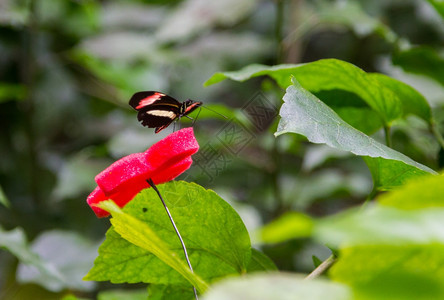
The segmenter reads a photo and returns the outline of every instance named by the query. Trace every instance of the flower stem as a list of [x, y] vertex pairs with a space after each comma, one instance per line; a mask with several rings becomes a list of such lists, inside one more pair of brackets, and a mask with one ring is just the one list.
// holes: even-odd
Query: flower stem
[[304, 278], [307, 280], [313, 279], [318, 277], [325, 272], [334, 264], [336, 260], [336, 256], [333, 254], [332, 254], [325, 260], [316, 268], [308, 275]]
[[[147, 183], [155, 190], [159, 197], [167, 213], [171, 223], [181, 243], [185, 258], [190, 269], [193, 273], [193, 269], [190, 261], [189, 258], [185, 244], [177, 227], [169, 210], [164, 200], [156, 186], [151, 178], [147, 180]], [[193, 286], [194, 296], [195, 294], [195, 299], [198, 300], [197, 289]]]

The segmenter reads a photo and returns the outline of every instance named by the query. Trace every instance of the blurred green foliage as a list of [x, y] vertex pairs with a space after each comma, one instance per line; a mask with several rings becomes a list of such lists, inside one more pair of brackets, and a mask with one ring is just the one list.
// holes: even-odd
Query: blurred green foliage
[[[262, 126], [246, 112], [249, 104], [261, 98], [271, 110], [280, 108], [284, 90], [268, 78], [253, 79], [242, 83], [227, 80], [204, 88], [203, 84], [217, 72], [238, 70], [250, 64], [306, 63], [326, 58], [340, 59], [353, 64], [367, 72], [382, 72], [412, 86], [423, 95], [432, 108], [433, 121], [430, 128], [428, 111], [411, 110], [428, 122], [413, 116], [400, 119], [389, 117], [393, 148], [419, 163], [437, 171], [441, 168], [444, 154], [432, 130], [443, 132], [444, 110], [442, 56], [444, 36], [443, 8], [439, 1], [425, 0], [332, 1], [174, 0], [170, 1], [18, 0], [1, 0], [0, 5], [0, 127], [0, 222], [2, 236], [0, 258], [0, 299], [59, 299], [70, 292], [85, 298], [113, 299], [113, 295], [102, 292], [112, 288], [127, 289], [147, 288], [139, 285], [79, 284], [71, 279], [80, 279], [89, 271], [88, 258], [94, 257], [109, 225], [108, 220], [97, 220], [84, 200], [94, 187], [94, 176], [113, 161], [127, 154], [144, 150], [173, 129], [157, 135], [137, 122], [136, 113], [126, 104], [133, 93], [143, 90], [161, 90], [182, 101], [188, 98], [201, 101], [230, 118], [226, 119], [203, 109], [194, 127], [202, 151], [223, 155], [223, 164], [194, 165], [182, 178], [213, 189], [239, 213], [250, 232], [292, 210], [311, 216], [325, 216], [362, 203], [372, 189], [372, 176], [381, 165], [375, 166], [371, 175], [363, 161], [352, 155], [319, 145], [309, 144], [304, 137], [286, 134], [274, 139], [278, 118]], [[261, 248], [276, 264], [280, 270], [307, 272], [313, 269], [312, 255], [325, 259], [330, 253], [323, 244], [306, 239], [294, 239], [276, 244], [265, 245]], [[360, 100], [360, 104], [351, 114], [349, 105], [341, 117], [352, 119], [377, 141], [384, 143], [381, 125]], [[247, 141], [244, 145], [234, 144], [225, 133], [228, 129], [240, 130]], [[320, 100], [336, 99], [338, 91], [315, 91]], [[325, 284], [340, 295], [349, 293], [341, 285]], [[360, 250], [356, 246], [344, 254], [352, 260]], [[350, 263], [346, 259], [332, 274], [347, 282], [337, 270]], [[339, 94], [348, 100], [357, 99], [350, 86], [351, 93]], [[71, 272], [62, 280], [53, 274], [66, 273], [67, 267]], [[49, 249], [58, 250], [60, 255], [44, 255]], [[57, 260], [81, 262], [77, 267]]]

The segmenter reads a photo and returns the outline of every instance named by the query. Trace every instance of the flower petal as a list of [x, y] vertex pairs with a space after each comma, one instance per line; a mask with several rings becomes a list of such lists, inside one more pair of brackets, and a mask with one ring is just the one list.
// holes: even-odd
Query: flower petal
[[87, 197], [87, 202], [98, 217], [104, 217], [110, 214], [94, 205], [105, 200], [112, 199], [115, 203], [121, 207], [125, 206], [131, 200], [143, 189], [150, 187], [146, 180], [151, 178], [155, 184], [160, 184], [174, 179], [188, 169], [192, 163], [191, 155], [198, 151], [199, 146], [194, 136], [194, 132], [192, 128], [185, 128], [169, 135], [165, 138], [155, 144], [146, 151], [142, 153], [135, 153], [122, 158], [97, 175], [95, 179], [99, 186]]
[[184, 159], [178, 163], [169, 167], [168, 169], [162, 170], [157, 171], [159, 172], [154, 173], [152, 177], [151, 178], [155, 184], [159, 184], [167, 182], [172, 180], [187, 170], [191, 166], [192, 162], [192, 161], [191, 157], [186, 157], [188, 158]]
[[87, 202], [96, 215], [96, 216], [100, 218], [109, 216], [108, 212], [94, 205], [108, 199], [113, 200], [118, 206], [122, 208], [138, 194], [142, 190], [149, 187], [149, 184], [145, 181], [140, 181], [135, 183], [135, 185], [129, 186], [112, 195], [108, 196], [101, 190], [99, 186], [95, 188], [91, 194], [87, 198]]
[[108, 212], [94, 205], [108, 199], [100, 188], [100, 187], [97, 186], [90, 194], [87, 198], [87, 202], [98, 218], [109, 216], [108, 215], [110, 214]]
[[95, 180], [104, 193], [108, 196], [115, 193], [120, 189], [124, 189], [125, 187], [133, 185], [137, 182], [143, 181], [149, 177], [151, 173], [151, 168], [148, 163], [148, 155], [145, 151], [144, 153], [135, 153], [122, 158], [115, 162], [95, 177]]
[[190, 156], [198, 151], [199, 145], [195, 138], [193, 128], [190, 127], [182, 129], [171, 134], [166, 137], [152, 146], [145, 152], [148, 156], [148, 161], [151, 168], [154, 172], [162, 171], [162, 169], [166, 169], [176, 164], [182, 160]]

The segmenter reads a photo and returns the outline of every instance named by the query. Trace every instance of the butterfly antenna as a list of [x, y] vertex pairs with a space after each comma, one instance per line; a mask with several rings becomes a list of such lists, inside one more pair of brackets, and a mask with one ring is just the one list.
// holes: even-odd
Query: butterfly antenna
[[229, 118], [224, 115], [214, 110], [202, 105], [201, 107], [202, 107], [215, 113], [221, 116], [226, 119], [227, 119]]
[[192, 125], [193, 127], [201, 111], [201, 107], [200, 107], [197, 115], [193, 121]]

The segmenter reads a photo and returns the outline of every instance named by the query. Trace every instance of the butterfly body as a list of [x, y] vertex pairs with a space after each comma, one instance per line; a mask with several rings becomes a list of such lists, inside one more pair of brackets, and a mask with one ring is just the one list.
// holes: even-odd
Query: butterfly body
[[189, 99], [181, 103], [174, 98], [165, 94], [155, 91], [142, 91], [134, 94], [130, 100], [129, 103], [134, 109], [138, 111], [138, 120], [141, 121], [142, 125], [151, 128], [155, 128], [155, 134], [166, 128], [173, 122], [178, 119], [189, 114], [203, 104], [200, 102], [194, 101]]

